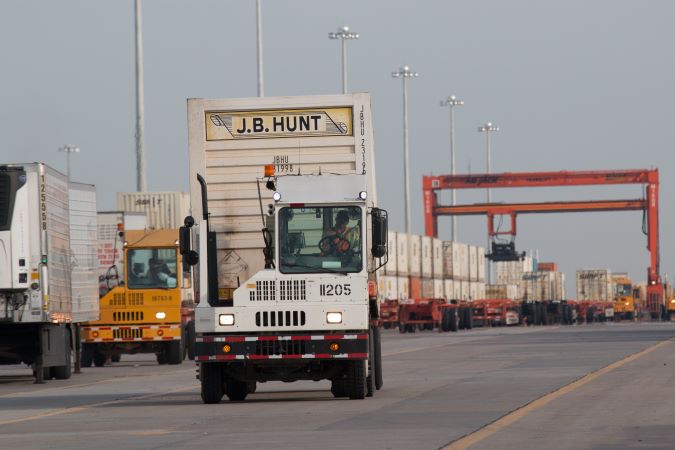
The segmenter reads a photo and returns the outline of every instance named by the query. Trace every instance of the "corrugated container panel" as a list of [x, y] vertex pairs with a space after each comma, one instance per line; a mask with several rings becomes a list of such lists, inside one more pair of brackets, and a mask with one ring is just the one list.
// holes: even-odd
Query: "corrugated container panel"
[[477, 257], [478, 273], [478, 281], [485, 283], [486, 273], [485, 248], [482, 245], [477, 248], [478, 253]]
[[455, 281], [451, 279], [445, 279], [444, 281], [443, 279], [444, 287], [444, 293], [446, 298], [450, 300], [456, 299], [455, 298]]
[[434, 296], [434, 280], [430, 278], [422, 278], [421, 285], [421, 297], [424, 298], [433, 298]]
[[469, 300], [470, 298], [470, 282], [468, 281], [463, 281], [463, 280], [459, 282], [460, 286], [460, 296], [462, 300]]
[[446, 278], [457, 279], [459, 275], [455, 272], [459, 270], [459, 246], [451, 241], [443, 241], [443, 276]]
[[408, 243], [408, 237], [406, 233], [400, 232], [396, 232], [397, 256], [397, 274], [400, 276], [405, 276], [409, 275], [409, 266]]
[[458, 279], [464, 281], [469, 281], [469, 247], [467, 244], [459, 243], [455, 243], [458, 248], [458, 261], [459, 269], [455, 269], [455, 274], [454, 279]]
[[[188, 193], [178, 192], [133, 192], [123, 193], [117, 193], [117, 209], [128, 212], [141, 212], [146, 214], [149, 228], [156, 229], [163, 229], [178, 228], [183, 225], [184, 219], [187, 215], [190, 215], [190, 199]], [[215, 210], [215, 204], [213, 209], [209, 211], [213, 214]], [[261, 221], [258, 215], [258, 223]], [[259, 233], [259, 225], [257, 230]]]
[[491, 285], [485, 285], [485, 298], [492, 299], [520, 299], [518, 292], [518, 285], [514, 284], [495, 284]]
[[612, 300], [612, 275], [610, 269], [583, 269], [576, 272], [576, 282], [577, 300]]
[[433, 281], [434, 288], [433, 289], [434, 293], [433, 298], [439, 299], [443, 299], [447, 298], [445, 294], [444, 284], [444, 280], [435, 278]]
[[484, 282], [479, 282], [477, 283], [478, 287], [478, 299], [485, 299], [485, 286], [486, 286]]
[[422, 298], [422, 279], [419, 277], [408, 277], [409, 281], [409, 296], [413, 299], [417, 299]]
[[399, 276], [396, 283], [397, 287], [398, 297], [399, 300], [406, 300], [410, 298], [409, 285], [409, 281], [408, 277]]
[[473, 245], [468, 245], [469, 259], [469, 280], [473, 282], [478, 281], [478, 247]]
[[469, 282], [469, 296], [470, 300], [475, 300], [479, 299], [479, 294], [478, 283], [476, 282]]
[[421, 236], [410, 234], [409, 237], [410, 253], [409, 273], [411, 276], [418, 277], [421, 275], [422, 261], [421, 249], [422, 241]]
[[[104, 295], [108, 290], [113, 288], [123, 279], [124, 269], [123, 244], [124, 238], [119, 235], [119, 226], [124, 230], [143, 230], [147, 228], [147, 216], [143, 213], [127, 213], [120, 211], [106, 211], [97, 213], [97, 245], [99, 288], [99, 294]], [[116, 267], [116, 271], [112, 266]]]
[[398, 298], [397, 281], [397, 277], [393, 276], [382, 275], [378, 279], [378, 297], [382, 300], [389, 300]]
[[385, 300], [386, 298], [386, 290], [385, 275], [383, 275], [383, 271], [379, 270], [378, 272], [377, 270], [377, 288], [378, 286], [377, 295], [378, 301], [381, 302]]
[[537, 266], [537, 270], [540, 271], [558, 272], [558, 267], [557, 263], [553, 262], [538, 262]]
[[433, 277], [433, 253], [432, 238], [427, 236], [421, 236], [421, 271], [422, 277], [429, 278]]
[[435, 237], [432, 241], [433, 265], [433, 277], [441, 279], [444, 277], [444, 260], [443, 241]]
[[463, 298], [462, 295], [462, 288], [461, 281], [457, 280], [453, 280], [453, 296], [452, 298], [456, 300], [460, 300]]
[[395, 276], [398, 274], [397, 263], [398, 258], [397, 237], [397, 232], [393, 231], [388, 231], [388, 261], [384, 268], [384, 273], [387, 275], [391, 275]]
[[97, 214], [96, 191], [95, 186], [71, 182], [69, 190], [70, 242], [72, 321], [77, 322], [99, 319], [98, 263], [97, 250]]

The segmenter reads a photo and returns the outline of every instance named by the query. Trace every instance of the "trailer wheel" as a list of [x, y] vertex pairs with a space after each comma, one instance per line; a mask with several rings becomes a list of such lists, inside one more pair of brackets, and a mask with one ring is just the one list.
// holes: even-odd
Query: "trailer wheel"
[[383, 328], [387, 330], [391, 328], [391, 323], [389, 322], [383, 322], [382, 327], [383, 325]]
[[349, 361], [347, 368], [347, 385], [348, 395], [350, 399], [364, 399], [366, 395], [366, 382], [365, 367], [366, 361], [360, 360], [353, 361]]
[[473, 311], [471, 307], [467, 307], [469, 308], [465, 308], [465, 329], [469, 329], [469, 330], [473, 328]]
[[466, 319], [465, 312], [465, 308], [463, 307], [458, 307], [457, 311], [458, 319], [458, 329], [461, 330], [465, 329], [465, 317]]
[[225, 383], [225, 393], [231, 401], [244, 401], [249, 392], [249, 388], [248, 383], [235, 380], [227, 380]]
[[53, 367], [53, 372], [54, 378], [61, 380], [69, 379], [72, 374], [72, 353], [71, 342], [69, 333], [66, 333], [65, 352], [65, 365]]
[[249, 394], [255, 393], [257, 389], [257, 382], [253, 381], [247, 383], [247, 390]]
[[375, 366], [375, 386], [377, 390], [381, 389], [383, 385], [383, 372], [382, 361], [381, 338], [381, 334], [379, 328], [374, 328], [374, 344]]
[[91, 367], [93, 362], [94, 354], [95, 350], [95, 344], [82, 343], [81, 358], [81, 367]]
[[372, 327], [369, 332], [369, 347], [367, 365], [368, 363], [368, 374], [366, 378], [366, 396], [371, 397], [373, 396], [375, 391], [374, 370], [375, 363], [374, 358], [374, 336]]
[[102, 352], [95, 350], [94, 349], [93, 359], [94, 365], [97, 367], [103, 367], [106, 361], [106, 356]]
[[182, 340], [172, 340], [167, 343], [164, 352], [167, 364], [174, 365], [181, 364], [184, 356], [184, 352], [182, 346]]
[[449, 311], [450, 315], [449, 330], [452, 332], [456, 332], [459, 330], [460, 320], [461, 319], [459, 315], [458, 314], [458, 309], [450, 309]]
[[407, 329], [406, 325], [404, 323], [400, 322], [399, 322], [398, 326], [399, 330], [399, 333], [403, 334], [406, 333]]
[[347, 384], [346, 379], [342, 378], [335, 378], [331, 380], [331, 392], [335, 398], [348, 397], [347, 388]]
[[204, 404], [218, 404], [224, 395], [222, 370], [220, 364], [206, 363], [201, 363], [199, 371], [201, 386], [201, 397]]
[[194, 360], [195, 356], [195, 326], [194, 321], [189, 321], [186, 327], [186, 341], [185, 345], [187, 350], [187, 356], [189, 360]]
[[443, 310], [441, 323], [440, 327], [443, 332], [447, 332], [450, 331], [452, 318], [451, 315], [450, 308], [444, 308]]
[[415, 333], [416, 331], [416, 329], [415, 324], [407, 324], [406, 327], [408, 333]]

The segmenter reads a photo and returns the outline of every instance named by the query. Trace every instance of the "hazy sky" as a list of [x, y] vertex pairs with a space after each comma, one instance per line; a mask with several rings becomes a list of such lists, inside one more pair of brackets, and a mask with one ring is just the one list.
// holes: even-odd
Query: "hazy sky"
[[[391, 79], [391, 72], [406, 63], [422, 75], [410, 83], [410, 142], [414, 232], [423, 233], [421, 174], [449, 172], [448, 112], [438, 101], [453, 93], [467, 102], [456, 113], [458, 171], [482, 172], [485, 167], [484, 137], [475, 128], [489, 119], [502, 129], [493, 139], [493, 171], [577, 170], [659, 167], [661, 174], [661, 273], [675, 273], [675, 211], [670, 193], [674, 192], [675, 94], [675, 1], [543, 1], [452, 1], [342, 0], [338, 2], [263, 0], [265, 87], [267, 96], [340, 93], [339, 42], [328, 40], [327, 33], [347, 24], [362, 37], [348, 46], [350, 90], [372, 93], [379, 196], [396, 229], [403, 229], [402, 134], [401, 80]], [[67, 142], [78, 145], [83, 152], [73, 157], [73, 179], [97, 184], [101, 210], [115, 207], [115, 192], [135, 190], [133, 0], [1, 0], [0, 11], [0, 162], [44, 161], [65, 171], [65, 156], [56, 149]], [[149, 190], [187, 190], [186, 102], [187, 97], [223, 98], [256, 96], [255, 0], [143, 0], [146, 101], [146, 139]], [[520, 249], [540, 249], [540, 259], [557, 261], [572, 281], [577, 268], [605, 268], [630, 272], [636, 280], [645, 280], [648, 255], [639, 212], [520, 216], [517, 244]], [[643, 196], [639, 187], [492, 191], [494, 201], [524, 200], [634, 198]], [[486, 219], [460, 218], [460, 240], [484, 244]], [[484, 192], [460, 193], [461, 202], [484, 201]], [[449, 219], [440, 219], [441, 237], [449, 237]]]

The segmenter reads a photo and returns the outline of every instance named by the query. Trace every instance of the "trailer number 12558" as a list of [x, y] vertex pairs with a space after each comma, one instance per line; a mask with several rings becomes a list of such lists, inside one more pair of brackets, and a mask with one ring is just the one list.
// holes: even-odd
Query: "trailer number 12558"
[[338, 296], [347, 295], [345, 296], [351, 295], [351, 287], [349, 283], [343, 284], [320, 284], [320, 296]]

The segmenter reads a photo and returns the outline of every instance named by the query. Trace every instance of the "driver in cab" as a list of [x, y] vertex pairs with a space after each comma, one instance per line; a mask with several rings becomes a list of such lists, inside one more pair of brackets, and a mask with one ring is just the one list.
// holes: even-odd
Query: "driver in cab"
[[357, 227], [348, 227], [350, 220], [347, 210], [340, 210], [337, 214], [335, 220], [335, 226], [324, 233], [319, 246], [323, 255], [343, 255], [347, 253], [357, 245], [358, 238]]

